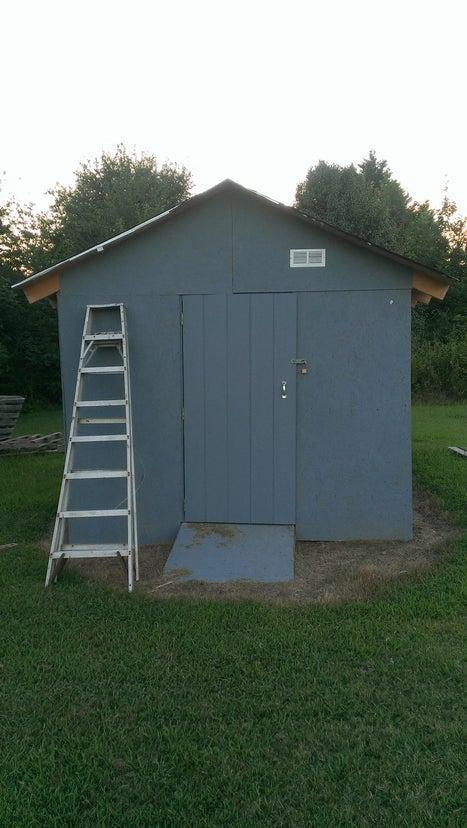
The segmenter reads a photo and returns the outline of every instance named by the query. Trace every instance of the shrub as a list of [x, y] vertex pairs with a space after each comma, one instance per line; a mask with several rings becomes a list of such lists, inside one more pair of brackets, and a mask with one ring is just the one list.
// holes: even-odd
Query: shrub
[[421, 342], [414, 347], [412, 355], [412, 390], [415, 397], [422, 398], [466, 399], [467, 393], [467, 333], [463, 337], [453, 338], [445, 342]]

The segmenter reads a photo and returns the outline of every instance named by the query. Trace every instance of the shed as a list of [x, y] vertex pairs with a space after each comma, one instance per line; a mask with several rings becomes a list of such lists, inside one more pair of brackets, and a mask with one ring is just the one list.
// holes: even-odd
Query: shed
[[412, 535], [410, 390], [411, 304], [444, 298], [450, 282], [443, 274], [381, 248], [227, 180], [161, 215], [19, 283], [31, 302], [51, 296], [57, 298], [65, 426], [70, 422], [85, 308], [89, 304], [124, 302], [127, 311], [131, 364], [137, 495], [140, 541], [145, 544], [173, 540], [183, 522], [276, 525], [294, 525], [298, 540], [407, 539]]

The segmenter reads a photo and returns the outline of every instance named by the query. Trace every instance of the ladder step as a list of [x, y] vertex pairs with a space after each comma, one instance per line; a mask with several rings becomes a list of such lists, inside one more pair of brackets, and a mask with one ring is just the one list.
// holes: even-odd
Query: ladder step
[[127, 517], [130, 513], [130, 509], [104, 509], [100, 510], [72, 510], [62, 511], [57, 514], [61, 518], [75, 518], [98, 517], [114, 517], [123, 516]]
[[81, 479], [116, 478], [124, 478], [128, 477], [129, 472], [125, 470], [115, 470], [97, 469], [91, 470], [79, 470], [65, 473], [64, 478], [67, 480]]
[[119, 340], [123, 340], [123, 332], [111, 331], [109, 332], [104, 332], [96, 334], [88, 334], [83, 338], [87, 341], [102, 341]]
[[127, 400], [121, 399], [111, 399], [107, 400], [87, 400], [77, 401], [76, 405], [80, 407], [93, 407], [116, 406], [125, 406]]
[[103, 550], [122, 550], [128, 553], [128, 548], [127, 544], [116, 542], [113, 543], [95, 544], [90, 543], [86, 544], [81, 543], [75, 544], [62, 544], [59, 550], [57, 550], [57, 554], [64, 552], [72, 551], [78, 549], [85, 551], [90, 551], [98, 549]]
[[126, 418], [107, 418], [101, 417], [103, 418], [78, 418], [77, 421], [78, 424], [126, 424]]
[[120, 366], [107, 366], [91, 367], [87, 367], [80, 369], [82, 374], [105, 374], [124, 373], [124, 365]]
[[124, 434], [118, 434], [116, 435], [89, 435], [73, 437], [70, 438], [71, 442], [75, 443], [96, 442], [126, 441], [130, 435]]
[[128, 557], [128, 546], [115, 544], [95, 544], [93, 545], [64, 545], [57, 551], [53, 553], [52, 558], [57, 559], [62, 557], [67, 558], [82, 558], [105, 557]]
[[89, 310], [102, 309], [121, 308], [123, 307], [122, 303], [111, 303], [109, 304], [102, 304], [90, 305], [88, 306]]

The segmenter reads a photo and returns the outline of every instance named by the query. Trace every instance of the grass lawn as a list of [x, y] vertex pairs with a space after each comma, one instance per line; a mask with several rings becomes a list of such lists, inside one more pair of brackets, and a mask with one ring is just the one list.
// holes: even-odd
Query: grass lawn
[[27, 411], [20, 415], [15, 432], [15, 436], [31, 434], [47, 434], [59, 431], [63, 432], [63, 417], [61, 408], [48, 408], [37, 411]]
[[[156, 602], [84, 582], [67, 570], [57, 587], [44, 592], [45, 560], [36, 543], [54, 512], [60, 476], [61, 457], [3, 458], [0, 463], [0, 543], [19, 541], [19, 547], [0, 553], [0, 824], [7, 826], [242, 826], [464, 826], [462, 811], [462, 631], [463, 587], [462, 542], [456, 542], [433, 572], [393, 585], [375, 602], [299, 608], [252, 604]], [[466, 496], [467, 461], [446, 451], [447, 444], [466, 443], [467, 406], [417, 406], [414, 410], [414, 466], [417, 479], [435, 493], [441, 504], [467, 532]], [[43, 430], [24, 415], [28, 431]]]

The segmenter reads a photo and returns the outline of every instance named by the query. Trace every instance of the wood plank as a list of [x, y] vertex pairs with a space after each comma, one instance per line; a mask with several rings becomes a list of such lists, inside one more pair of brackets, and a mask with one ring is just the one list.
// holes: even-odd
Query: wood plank
[[183, 298], [183, 312], [184, 316], [183, 333], [184, 387], [185, 471], [185, 518], [190, 521], [204, 521], [206, 513], [205, 429], [204, 349], [204, 305], [202, 296], [192, 295]]
[[462, 448], [457, 446], [448, 446], [449, 450], [461, 456], [466, 457], [467, 457], [467, 449]]
[[274, 521], [274, 424], [273, 420], [274, 402], [274, 371], [273, 367], [274, 339], [274, 299], [273, 294], [251, 296], [251, 506], [253, 522], [268, 524]]
[[225, 473], [228, 457], [227, 416], [227, 315], [227, 297], [223, 295], [204, 296], [205, 410], [205, 430], [207, 436], [205, 450], [206, 464], [206, 521], [218, 520], [220, 515], [226, 515], [228, 507], [227, 477]]
[[55, 272], [43, 278], [24, 287], [23, 289], [29, 303], [33, 303], [56, 293], [60, 290], [60, 272]]
[[251, 454], [250, 367], [250, 294], [238, 294], [229, 297], [228, 314], [228, 388], [229, 432], [228, 479], [229, 501], [228, 522], [249, 523], [251, 519]]
[[442, 282], [427, 274], [415, 271], [412, 278], [412, 287], [416, 290], [420, 292], [436, 298], [442, 300], [445, 296], [450, 286], [449, 284], [445, 284]]

